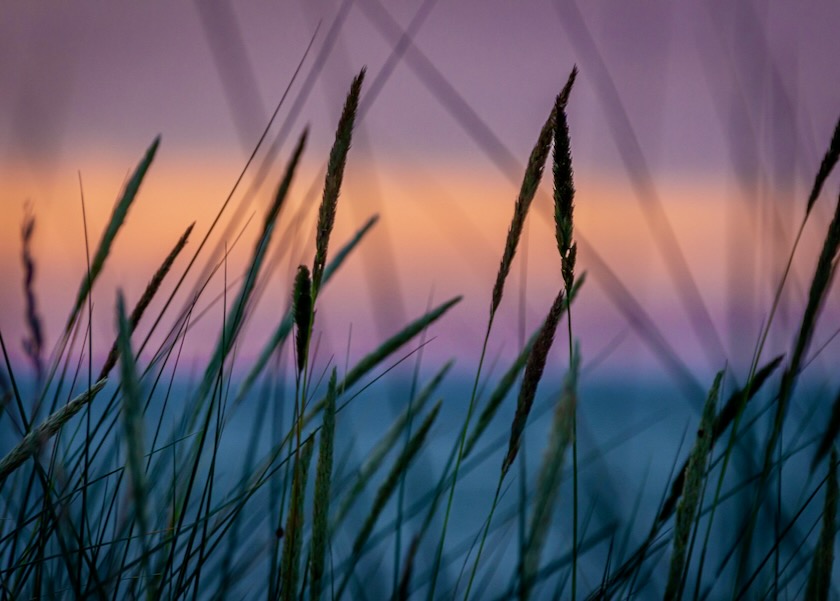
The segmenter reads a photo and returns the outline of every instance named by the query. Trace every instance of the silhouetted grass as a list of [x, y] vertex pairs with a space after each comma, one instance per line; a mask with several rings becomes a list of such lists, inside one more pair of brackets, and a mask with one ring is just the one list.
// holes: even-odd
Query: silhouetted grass
[[[587, 369], [572, 328], [572, 307], [585, 300], [585, 273], [577, 271], [574, 207], [587, 199], [576, 197], [567, 105], [578, 73], [574, 68], [543, 124], [523, 173], [495, 280], [478, 366], [465, 366], [472, 386], [468, 394], [449, 393], [453, 362], [443, 365], [404, 396], [390, 426], [365, 440], [358, 458], [347, 412], [365, 392], [371, 413], [383, 411], [378, 379], [417, 350], [421, 334], [441, 326], [461, 297], [433, 306], [350, 365], [318, 354], [315, 336], [319, 296], [377, 221], [373, 216], [333, 256], [328, 256], [344, 174], [352, 165], [350, 147], [366, 71], [352, 81], [329, 158], [312, 244], [314, 260], [281, 284], [287, 302], [277, 308], [264, 346], [238, 377], [233, 364], [269, 273], [268, 248], [296, 243], [275, 235], [304, 153], [306, 130], [289, 152], [286, 167], [265, 214], [244, 272], [229, 283], [226, 258], [208, 258], [199, 284], [178, 312], [167, 299], [142, 343], [134, 340], [194, 229], [190, 224], [154, 275], [129, 316], [121, 293], [116, 301], [115, 341], [94, 382], [90, 346], [83, 311], [95, 286], [128, 219], [161, 140], [156, 139], [140, 161], [117, 200], [76, 296], [60, 340], [46, 365], [34, 292], [33, 217], [27, 214], [23, 227], [27, 344], [36, 384], [24, 386], [1, 335], [0, 414], [5, 454], [0, 461], [0, 589], [2, 598], [297, 599], [377, 598], [385, 589], [395, 598], [620, 598], [663, 596], [669, 599], [735, 597], [831, 598], [838, 491], [835, 440], [840, 428], [840, 400], [819, 414], [819, 434], [786, 425], [796, 400], [814, 407], [797, 388], [830, 291], [840, 249], [840, 198], [817, 262], [789, 357], [761, 358], [798, 243], [794, 245], [756, 343], [744, 381], [726, 394], [722, 370], [715, 379], [696, 427], [696, 438], [688, 453], [661, 448], [675, 468], [668, 480], [650, 476], [660, 504], [651, 508], [611, 478], [607, 455], [623, 438], [594, 449], [578, 446], [579, 410], [588, 406]], [[503, 291], [553, 147], [554, 235], [559, 257], [554, 299], [540, 327], [499, 373], [485, 373], [484, 361], [495, 317], [503, 311]], [[190, 382], [178, 355], [211, 281], [221, 271], [224, 281], [220, 329], [195, 382]], [[804, 208], [803, 226], [838, 160], [838, 129], [834, 132]], [[544, 453], [537, 466], [522, 450], [535, 436], [529, 426], [551, 413]], [[568, 370], [551, 359], [555, 334], [565, 314], [568, 328]], [[495, 480], [495, 494], [475, 495], [471, 478], [483, 472]], [[172, 327], [159, 348], [144, 351], [152, 330], [171, 319]], [[506, 503], [505, 492], [517, 476], [521, 501]], [[174, 289], [192, 271], [217, 217]], [[54, 402], [45, 417], [30, 409], [49, 397]], [[644, 424], [627, 424], [627, 437], [644, 437]], [[505, 414], [511, 419], [507, 433], [492, 427]], [[602, 495], [578, 483], [598, 478]], [[800, 490], [784, 487], [794, 471]], [[520, 544], [512, 544], [509, 532], [519, 526]], [[802, 468], [805, 454], [811, 459], [811, 477]], [[566, 373], [561, 389], [548, 391]], [[317, 445], [314, 477], [308, 477]]]

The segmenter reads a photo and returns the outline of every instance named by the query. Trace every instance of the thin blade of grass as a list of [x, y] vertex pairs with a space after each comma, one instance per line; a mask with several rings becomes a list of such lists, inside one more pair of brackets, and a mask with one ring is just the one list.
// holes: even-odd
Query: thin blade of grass
[[266, 214], [261, 233], [257, 240], [247, 269], [246, 276], [237, 295], [216, 345], [211, 359], [206, 367], [203, 378], [196, 395], [197, 410], [191, 415], [198, 416], [202, 404], [210, 391], [222, 365], [235, 343], [245, 317], [246, 309], [248, 305], [269, 246], [279, 213], [287, 196], [307, 140], [308, 130], [304, 130], [288, 163], [283, 177], [279, 185], [273, 202]]
[[[440, 318], [451, 308], [462, 300], [463, 296], [457, 296], [440, 305], [409, 324], [370, 353], [361, 359], [347, 374], [339, 386], [339, 390], [348, 390], [387, 357], [419, 334], [425, 329]], [[322, 401], [316, 409], [322, 407]]]
[[521, 599], [527, 599], [539, 568], [541, 554], [549, 533], [554, 509], [558, 497], [565, 454], [572, 441], [574, 433], [573, 423], [577, 402], [577, 384], [580, 362], [579, 350], [577, 348], [570, 362], [570, 368], [566, 376], [561, 397], [556, 407], [549, 440], [537, 479], [535, 500], [524, 557], [524, 569]]
[[[534, 343], [539, 333], [538, 329], [532, 335], [523, 349], [508, 370], [502, 376], [490, 396], [484, 408], [478, 418], [476, 424], [467, 441], [464, 448], [464, 459], [469, 455], [478, 441], [497, 413], [499, 408], [516, 381], [525, 365]], [[574, 301], [580, 288], [585, 282], [585, 271], [574, 283], [571, 293], [564, 301], [564, 305], [561, 310], [561, 314], [567, 310], [568, 304]]]
[[124, 223], [130, 208], [139, 190], [141, 184], [153, 160], [160, 143], [159, 135], [148, 149], [127, 183], [122, 196], [115, 205], [108, 223], [92, 260], [89, 275], [87, 274], [80, 287], [77, 297], [65, 328], [65, 334], [69, 334], [81, 308], [101, 271], [110, 252], [111, 247], [120, 229]]
[[690, 453], [686, 473], [685, 484], [677, 510], [674, 538], [674, 549], [669, 569], [669, 574], [664, 599], [669, 600], [681, 598], [684, 585], [684, 573], [690, 551], [688, 544], [700, 501], [708, 458], [712, 448], [716, 404], [718, 399], [720, 385], [724, 372], [720, 371], [716, 376], [706, 401], [697, 435], [696, 441]]
[[[195, 225], [194, 221], [182, 235], [148, 283], [143, 294], [135, 306], [129, 318], [130, 335], [134, 332], [145, 311], [155, 296], [164, 279], [169, 272], [175, 260], [184, 248]], [[115, 365], [119, 355], [117, 341], [115, 340], [100, 372], [99, 379], [106, 378]]]
[[144, 454], [144, 438], [143, 415], [140, 386], [137, 374], [137, 370], [130, 342], [130, 325], [126, 314], [122, 293], [117, 294], [117, 316], [118, 336], [117, 340], [120, 354], [121, 374], [121, 385], [123, 392], [123, 429], [125, 440], [128, 474], [131, 485], [135, 517], [138, 527], [143, 556], [141, 563], [146, 584], [150, 584], [148, 567], [149, 563], [147, 537], [149, 533], [147, 499], [147, 486], [143, 460]]
[[407, 469], [421, 448], [440, 410], [443, 401], [439, 400], [425, 419], [416, 433], [405, 447], [377, 492], [370, 511], [353, 543], [351, 557], [341, 584], [337, 590], [335, 598], [340, 599], [353, 572], [363, 549], [382, 511], [396, 488], [401, 476]]
[[[838, 195], [834, 216], [829, 226], [811, 284], [807, 302], [789, 364], [782, 375], [774, 420], [771, 432], [765, 447], [764, 464], [759, 486], [758, 495], [762, 494], [763, 485], [766, 481], [773, 463], [774, 452], [780, 437], [787, 411], [804, 357], [810, 345], [817, 321], [833, 278], [835, 261], [840, 247], [840, 195]], [[751, 537], [751, 528], [747, 538], [747, 546]]]
[[815, 453], [811, 466], [812, 473], [817, 465], [833, 446], [835, 438], [840, 430], [840, 393], [839, 391], [832, 404], [831, 414], [828, 424]]
[[[780, 355], [761, 368], [744, 388], [734, 392], [726, 402], [715, 420], [713, 435], [713, 444], [718, 441], [723, 434], [746, 405], [760, 391], [764, 384], [781, 363], [784, 355]], [[669, 496], [662, 505], [657, 521], [663, 523], [672, 516], [684, 487], [688, 461], [686, 460], [673, 482]]]
[[330, 488], [332, 475], [336, 409], [337, 385], [337, 373], [334, 367], [330, 378], [324, 411], [316, 474], [311, 547], [312, 551], [310, 574], [310, 600], [317, 601], [321, 598], [326, 553], [328, 544], [329, 524]]
[[836, 532], [836, 516], [839, 494], [837, 472], [838, 459], [836, 450], [832, 449], [828, 470], [827, 488], [823, 510], [823, 523], [816, 549], [814, 553], [805, 595], [806, 599], [817, 601], [826, 601], [829, 597], [834, 557], [834, 547]]
[[380, 440], [368, 454], [359, 469], [348, 492], [346, 493], [333, 521], [332, 530], [337, 529], [346, 517], [353, 505], [384, 461], [390, 451], [394, 449], [400, 441], [400, 437], [405, 430], [407, 424], [421, 411], [453, 364], [449, 362], [442, 368], [416, 396], [411, 406], [401, 413]]
[[366, 71], [364, 67], [353, 80], [338, 124], [334, 143], [330, 153], [325, 180], [324, 191], [320, 207], [316, 235], [316, 250], [312, 272], [312, 290], [313, 304], [317, 297], [320, 287], [326, 262], [329, 240], [333, 227], [339, 193], [341, 188], [346, 161], [352, 139], [352, 133], [362, 85]]
[[280, 575], [282, 579], [281, 598], [285, 601], [292, 601], [297, 598], [297, 592], [301, 550], [303, 540], [304, 502], [309, 464], [313, 453], [314, 445], [312, 437], [302, 447], [299, 458], [295, 460], [291, 500], [286, 525], [284, 542], [281, 561], [281, 571]]

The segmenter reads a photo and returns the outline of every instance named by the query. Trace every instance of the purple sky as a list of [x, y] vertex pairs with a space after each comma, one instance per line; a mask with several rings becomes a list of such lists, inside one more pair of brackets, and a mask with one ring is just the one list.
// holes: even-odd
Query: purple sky
[[[10, 283], [0, 293], [0, 329], [16, 342], [22, 335], [18, 233], [23, 200], [31, 199], [40, 223], [35, 247], [43, 262], [38, 286], [50, 335], [54, 335], [84, 264], [79, 221], [77, 169], [89, 190], [92, 238], [96, 240], [123, 178], [158, 132], [164, 141], [145, 197], [132, 216], [146, 230], [125, 233], [124, 261], [146, 259], [140, 276], [113, 271], [103, 283], [101, 305], [110, 307], [115, 285], [139, 294], [147, 275], [191, 218], [203, 233], [281, 95], [320, 20], [319, 34], [269, 139], [275, 137], [321, 55], [324, 61], [289, 134], [294, 137], [309, 122], [312, 139], [298, 193], [301, 197], [317, 179], [349, 81], [362, 65], [368, 66], [367, 94], [389, 62], [403, 30], [413, 25], [412, 40], [357, 128], [345, 195], [338, 231], [346, 238], [372, 211], [383, 216], [376, 236], [322, 314], [337, 333], [332, 348], [341, 349], [352, 321], [356, 334], [372, 321], [376, 339], [424, 309], [431, 288], [439, 301], [455, 293], [467, 294], [465, 306], [441, 336], [443, 352], [459, 343], [477, 351], [489, 295], [522, 167], [540, 126], [574, 63], [581, 71], [569, 106], [582, 237], [581, 265], [592, 275], [578, 330], [591, 357], [632, 327], [599, 257], [616, 272], [629, 291], [656, 318], [691, 364], [713, 370], [731, 353], [746, 361], [778, 273], [778, 259], [801, 215], [805, 193], [840, 112], [840, 5], [834, 1], [782, 4], [754, 2], [432, 2], [422, 3], [351, 2], [239, 3], [150, 2], [135, 5], [82, 2], [49, 6], [7, 1], [0, 17], [0, 201], [3, 210], [0, 273]], [[535, 216], [529, 272], [528, 328], [539, 322], [552, 294], [551, 231], [542, 217]], [[701, 332], [703, 325], [669, 236], [677, 240], [720, 335], [724, 356]], [[814, 241], [821, 237], [838, 186], [834, 176], [815, 214]], [[512, 286], [498, 345], [516, 337], [516, 290]], [[648, 346], [630, 333], [623, 365], [653, 360]], [[104, 341], [112, 330], [111, 312], [102, 310], [100, 329]], [[274, 180], [273, 175], [250, 210], [261, 211]], [[802, 296], [802, 281], [791, 289], [794, 316]], [[804, 281], [812, 265], [807, 252], [799, 267]], [[287, 141], [271, 173], [278, 174], [289, 147]], [[234, 259], [242, 261], [251, 248], [248, 241]], [[425, 237], [416, 230], [438, 226]]]

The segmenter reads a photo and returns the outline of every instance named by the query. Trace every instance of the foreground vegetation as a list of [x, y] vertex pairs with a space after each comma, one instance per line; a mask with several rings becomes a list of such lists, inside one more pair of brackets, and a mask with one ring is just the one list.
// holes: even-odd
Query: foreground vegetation
[[[319, 359], [313, 345], [321, 291], [375, 223], [374, 217], [337, 251], [329, 246], [365, 72], [352, 81], [329, 157], [315, 235], [315, 258], [288, 283], [290, 306], [244, 379], [231, 374], [239, 339], [267, 277], [267, 255], [308, 137], [304, 130], [291, 153], [234, 298], [223, 297], [226, 319], [200, 379], [184, 393], [180, 392], [179, 354], [204, 287], [225, 263], [210, 264], [202, 287], [181, 310], [174, 301], [229, 202], [222, 208], [156, 315], [146, 314], [193, 233], [189, 225], [129, 313], [122, 294], [116, 299], [116, 340], [104, 364], [96, 369], [85, 346], [91, 335], [91, 293], [158, 149], [156, 139], [129, 179], [93, 254], [58, 344], [46, 361], [32, 284], [35, 263], [28, 246], [35, 220], [24, 223], [28, 339], [26, 349], [36, 375], [35, 394], [28, 394], [0, 336], [5, 364], [2, 423], [5, 455], [0, 462], [0, 582], [3, 598], [374, 598], [383, 589], [394, 598], [625, 598], [640, 595], [676, 598], [789, 596], [826, 599], [831, 589], [838, 491], [835, 436], [840, 428], [840, 396], [820, 438], [795, 445], [783, 436], [800, 374], [805, 368], [840, 246], [840, 197], [810, 284], [810, 292], [789, 355], [767, 359], [763, 351], [792, 262], [780, 280], [747, 374], [716, 374], [686, 452], [678, 455], [668, 481], [646, 483], [663, 491], [651, 523], [640, 524], [644, 511], [632, 510], [630, 522], [592, 528], [589, 497], [579, 484], [582, 467], [576, 433], [581, 358], [574, 340], [574, 301], [585, 278], [576, 265], [572, 156], [566, 110], [577, 74], [574, 69], [545, 119], [525, 169], [491, 296], [481, 356], [453, 438], [442, 442], [444, 459], [423, 494], [406, 494], [413, 465], [426, 453], [445, 400], [436, 400], [451, 364], [421, 383], [416, 377], [395, 421], [357, 465], [346, 465], [337, 447], [344, 412], [363, 388], [421, 346], [424, 334], [460, 300], [455, 297], [418, 317], [351, 367]], [[550, 161], [559, 274], [555, 297], [541, 325], [501, 374], [486, 374], [485, 353], [529, 210]], [[452, 534], [467, 471], [483, 468], [496, 482], [481, 526], [464, 546]], [[541, 458], [528, 462], [521, 451], [543, 373], [565, 373]], [[840, 155], [840, 122], [808, 196], [791, 261], [810, 213]], [[795, 506], [785, 501], [784, 466], [800, 463], [806, 453], [813, 475]], [[246, 402], [257, 405], [247, 437], [229, 427]], [[279, 355], [292, 356], [293, 398], [283, 396]], [[548, 356], [557, 335], [568, 343], [568, 365], [552, 364]], [[511, 420], [503, 448], [489, 438], [491, 422]], [[164, 344], [149, 352], [151, 334], [167, 326]], [[243, 451], [232, 461], [224, 449], [233, 435]], [[496, 526], [516, 522], [519, 534], [511, 541]], [[504, 504], [513, 483], [521, 488], [518, 502]], [[749, 476], [732, 470], [735, 459], [748, 465]], [[721, 526], [737, 535], [716, 541]], [[726, 381], [743, 382], [727, 395]], [[241, 460], [234, 477], [225, 468]]]

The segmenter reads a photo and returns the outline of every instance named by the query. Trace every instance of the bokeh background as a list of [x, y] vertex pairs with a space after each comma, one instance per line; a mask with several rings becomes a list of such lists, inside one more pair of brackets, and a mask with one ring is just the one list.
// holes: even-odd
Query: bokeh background
[[[314, 35], [314, 40], [255, 164], [269, 169], [266, 178], [251, 169], [210, 240], [210, 248], [224, 249], [253, 215], [229, 258], [229, 274], [240, 270], [292, 144], [307, 123], [311, 141], [293, 193], [305, 211], [280, 242], [285, 247], [252, 328], [274, 321], [289, 295], [290, 274], [297, 263], [308, 262], [322, 169], [346, 90], [354, 73], [367, 66], [367, 84], [338, 217], [336, 245], [375, 213], [382, 218], [371, 238], [326, 295], [319, 316], [325, 354], [362, 350], [438, 299], [466, 295], [428, 350], [441, 358], [455, 354], [466, 368], [478, 353], [490, 292], [524, 163], [553, 100], [574, 64], [581, 70], [569, 108], [576, 180], [580, 265], [591, 276], [578, 306], [575, 328], [588, 358], [606, 356], [612, 370], [676, 372], [662, 357], [669, 354], [690, 371], [746, 366], [805, 204], [804, 198], [840, 108], [838, 6], [833, 1], [781, 6], [757, 2], [654, 2], [639, 6], [600, 3], [425, 2], [415, 4], [362, 1], [236, 4], [225, 2], [41, 5], [7, 2], [0, 17], [0, 201], [2, 205], [0, 323], [7, 340], [23, 337], [19, 228], [27, 202], [35, 215], [36, 291], [49, 342], [55, 340], [85, 268], [80, 182], [84, 192], [91, 246], [96, 242], [123, 181], [157, 133], [162, 135], [162, 147], [97, 291], [94, 329], [103, 352], [113, 333], [114, 289], [122, 286], [129, 299], [138, 297], [148, 277], [186, 226], [195, 220], [194, 249], [227, 195]], [[535, 205], [492, 345], [500, 353], [539, 323], [559, 282], [550, 221], [550, 180]], [[801, 257], [802, 278], [790, 287], [785, 306], [795, 310], [831, 209], [831, 200], [819, 203]], [[214, 336], [220, 322], [209, 315], [192, 339]], [[224, 288], [220, 275], [210, 286], [209, 300]]]

